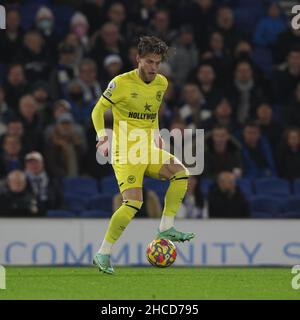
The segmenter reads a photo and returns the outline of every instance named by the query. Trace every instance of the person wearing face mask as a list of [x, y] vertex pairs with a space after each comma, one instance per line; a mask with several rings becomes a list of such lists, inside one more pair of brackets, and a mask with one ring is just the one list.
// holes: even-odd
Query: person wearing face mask
[[57, 58], [57, 44], [59, 43], [60, 39], [58, 35], [55, 31], [54, 29], [55, 25], [55, 21], [54, 16], [52, 12], [48, 7], [43, 6], [39, 8], [35, 17], [35, 27], [42, 35], [44, 39], [45, 43], [45, 51], [49, 53], [49, 58], [52, 58], [54, 62]]
[[85, 15], [79, 12], [77, 12], [72, 16], [70, 24], [70, 31], [75, 34], [78, 38], [81, 45], [81, 46], [85, 52], [89, 52], [89, 43], [90, 43], [88, 34], [89, 28], [89, 24], [87, 19]]

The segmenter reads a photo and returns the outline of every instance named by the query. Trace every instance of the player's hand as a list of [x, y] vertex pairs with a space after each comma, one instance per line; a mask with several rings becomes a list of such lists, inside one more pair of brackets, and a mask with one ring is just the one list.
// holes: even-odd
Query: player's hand
[[109, 145], [108, 136], [103, 136], [105, 137], [101, 137], [96, 146], [96, 149], [99, 150], [100, 150], [101, 154], [105, 157], [109, 156], [108, 155]]
[[163, 149], [165, 147], [165, 143], [163, 139], [162, 139], [160, 135], [158, 135], [156, 142], [157, 147], [161, 149]]

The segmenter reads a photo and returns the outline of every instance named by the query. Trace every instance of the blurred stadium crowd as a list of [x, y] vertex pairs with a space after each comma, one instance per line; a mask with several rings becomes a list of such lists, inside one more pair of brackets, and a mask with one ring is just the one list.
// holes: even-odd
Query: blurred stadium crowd
[[[197, 128], [205, 129], [205, 167], [203, 175], [190, 177], [188, 191], [178, 216], [183, 218], [194, 217], [300, 217], [300, 143], [300, 30], [293, 30], [280, 1], [256, 0], [215, 0], [175, 1], [169, 0], [111, 1], [99, 0], [75, 1], [28, 0], [24, 1], [4, 1], [7, 12], [7, 29], [0, 32], [0, 177], [0, 216], [107, 216], [122, 203], [111, 167], [97, 165], [95, 151], [96, 137], [91, 121], [91, 110], [113, 76], [136, 67], [137, 41], [140, 35], [155, 35], [166, 41], [175, 51], [168, 61], [162, 63], [160, 72], [168, 78], [169, 84], [159, 116], [160, 128], [174, 129]], [[146, 178], [143, 209], [140, 216], [159, 217], [166, 187]], [[112, 126], [112, 114], [106, 113], [106, 127]]]

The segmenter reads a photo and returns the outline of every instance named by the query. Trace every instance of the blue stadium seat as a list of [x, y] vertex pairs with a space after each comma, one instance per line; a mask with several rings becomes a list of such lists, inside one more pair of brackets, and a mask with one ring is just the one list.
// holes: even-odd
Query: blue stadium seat
[[212, 186], [214, 182], [213, 181], [212, 179], [206, 178], [200, 178], [200, 185], [201, 191], [204, 197], [207, 197], [209, 192], [210, 187]]
[[273, 214], [271, 213], [266, 212], [252, 211], [251, 214], [251, 218], [258, 219], [267, 219], [274, 218]]
[[234, 9], [234, 12], [236, 24], [237, 29], [242, 33], [251, 35], [255, 30], [257, 24], [259, 20], [260, 20], [264, 13], [260, 8], [244, 8], [240, 7]]
[[119, 189], [117, 181], [114, 175], [111, 176], [103, 177], [100, 182], [100, 190], [104, 193], [108, 193], [114, 194], [119, 193]]
[[74, 194], [65, 194], [64, 196], [65, 204], [69, 210], [76, 212], [78, 212], [82, 211], [86, 209], [88, 199], [85, 197], [81, 197], [77, 194], [76, 193]]
[[286, 180], [274, 177], [271, 177], [267, 178], [263, 178], [255, 180], [255, 185], [256, 193], [262, 195], [266, 195], [289, 196], [291, 192], [290, 189], [290, 185], [288, 181]]
[[77, 217], [77, 216], [74, 212], [70, 211], [62, 210], [48, 210], [47, 213], [47, 217], [58, 218], [66, 218]]
[[295, 179], [293, 183], [293, 191], [295, 195], [300, 195], [300, 179]]
[[101, 194], [99, 195], [94, 197], [89, 200], [88, 203], [87, 208], [93, 210], [102, 210], [108, 212], [111, 216], [112, 210], [112, 195], [110, 194]]
[[264, 72], [266, 76], [270, 77], [272, 72], [272, 69], [273, 59], [271, 50], [269, 48], [259, 47], [255, 47], [253, 51], [253, 59], [256, 64], [261, 67], [261, 68]]
[[300, 215], [300, 196], [292, 196], [288, 198], [287, 198], [285, 202], [284, 203], [283, 208], [283, 212], [298, 212]]
[[78, 194], [84, 196], [88, 196], [90, 197], [95, 195], [99, 193], [96, 179], [88, 177], [68, 177], [63, 179], [63, 184], [64, 194]]
[[251, 179], [246, 179], [246, 178], [244, 179], [237, 179], [236, 184], [237, 182], [237, 184], [245, 196], [245, 197], [249, 198], [249, 197], [253, 196], [253, 183]]
[[146, 189], [149, 189], [154, 191], [158, 194], [162, 194], [161, 193], [165, 194], [169, 186], [169, 182], [167, 181], [162, 181], [148, 177], [146, 177], [144, 178], [144, 182], [143, 184]]
[[281, 199], [276, 197], [268, 196], [254, 196], [250, 198], [249, 197], [250, 209], [251, 207], [251, 212], [257, 212], [269, 214], [275, 217], [277, 216], [277, 217], [281, 215], [283, 206], [284, 200]]
[[300, 217], [300, 213], [299, 211], [295, 212], [294, 211], [290, 211], [288, 212], [284, 212], [281, 217], [282, 218], [299, 219]]
[[97, 209], [99, 210], [88, 210], [80, 212], [79, 216], [82, 218], [110, 218], [112, 214], [111, 212], [106, 212], [108, 211]]

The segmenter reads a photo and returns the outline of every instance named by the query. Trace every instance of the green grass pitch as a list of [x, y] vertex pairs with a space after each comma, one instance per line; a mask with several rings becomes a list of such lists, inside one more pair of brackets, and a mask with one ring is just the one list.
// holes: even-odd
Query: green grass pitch
[[215, 268], [199, 267], [189, 268], [173, 267], [162, 269], [151, 267], [138, 268], [132, 267], [116, 267], [116, 274], [112, 276], [100, 273], [96, 268], [82, 267], [6, 267], [6, 290], [0, 290], [0, 300], [5, 299], [88, 299], [107, 300], [111, 299], [122, 300], [133, 299], [137, 300], [174, 299], [255, 299], [300, 299], [300, 290], [293, 290], [291, 286], [292, 275], [290, 268]]

